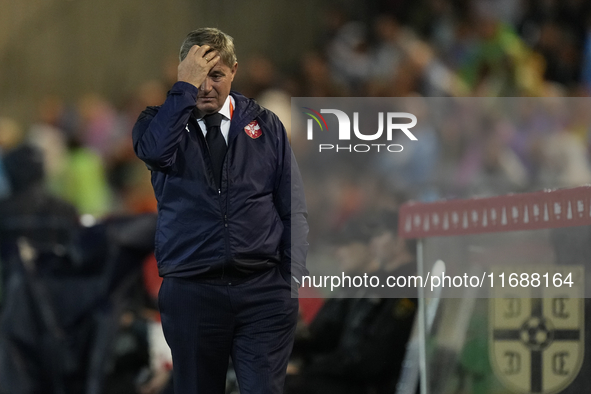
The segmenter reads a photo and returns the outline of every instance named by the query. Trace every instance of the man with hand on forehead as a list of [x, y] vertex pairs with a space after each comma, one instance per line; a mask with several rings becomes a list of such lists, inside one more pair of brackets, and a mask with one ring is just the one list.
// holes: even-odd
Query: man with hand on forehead
[[231, 356], [241, 391], [245, 393], [282, 393], [288, 358], [292, 347], [298, 310], [297, 289], [302, 276], [308, 274], [305, 265], [308, 226], [301, 178], [283, 126], [276, 115], [230, 88], [238, 67], [232, 38], [215, 28], [201, 28], [188, 34], [181, 47], [177, 81], [169, 92], [166, 100], [160, 107], [148, 107], [139, 117], [133, 131], [134, 151], [151, 171], [153, 188], [158, 202], [158, 224], [155, 241], [159, 273], [164, 277], [158, 298], [165, 337], [172, 351], [174, 390], [180, 394], [223, 394], [228, 363]]

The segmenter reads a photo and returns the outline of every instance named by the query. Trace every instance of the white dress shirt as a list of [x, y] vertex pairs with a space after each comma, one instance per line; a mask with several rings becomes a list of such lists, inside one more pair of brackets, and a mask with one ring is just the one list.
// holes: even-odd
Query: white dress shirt
[[[229, 94], [222, 108], [218, 112], [223, 115], [220, 127], [221, 132], [225, 140], [227, 146], [231, 119], [231, 107], [235, 109], [235, 103], [234, 98]], [[197, 120], [205, 138], [207, 132], [206, 125], [202, 117]]]

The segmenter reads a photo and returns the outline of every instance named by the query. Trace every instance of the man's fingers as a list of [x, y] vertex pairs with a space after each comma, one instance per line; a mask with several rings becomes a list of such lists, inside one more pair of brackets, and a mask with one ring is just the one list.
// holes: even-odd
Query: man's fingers
[[220, 58], [219, 54], [212, 59], [208, 61], [207, 65], [210, 70], [217, 64]]
[[202, 58], [208, 63], [214, 60], [218, 55], [218, 51], [212, 50], [210, 46], [206, 44], [200, 46], [196, 45], [192, 46], [188, 54], [191, 55], [198, 60]]
[[201, 86], [201, 85], [211, 70], [218, 62], [220, 58], [218, 51], [212, 50], [209, 45], [204, 45], [200, 46], [194, 45], [191, 48], [187, 57], [179, 64], [177, 77], [179, 81], [183, 81], [188, 82], [197, 87]]
[[200, 57], [204, 57], [204, 56], [209, 49], [210, 51], [210, 46], [206, 44], [205, 44], [201, 46], [196, 50], [195, 56]]
[[207, 53], [204, 55], [205, 60], [208, 62], [212, 61], [218, 56], [218, 52], [216, 51], [212, 51]]
[[190, 49], [188, 53], [188, 55], [194, 55], [200, 47], [201, 46], [195, 45], [193, 45]]

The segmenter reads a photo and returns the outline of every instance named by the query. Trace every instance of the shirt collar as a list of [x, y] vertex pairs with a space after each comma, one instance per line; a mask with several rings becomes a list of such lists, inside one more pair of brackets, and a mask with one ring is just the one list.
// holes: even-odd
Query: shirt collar
[[232, 115], [231, 112], [231, 107], [234, 107], [235, 105], [233, 101], [234, 101], [230, 94], [228, 95], [223, 106], [222, 107], [219, 112], [220, 113], [228, 120], [231, 120]]

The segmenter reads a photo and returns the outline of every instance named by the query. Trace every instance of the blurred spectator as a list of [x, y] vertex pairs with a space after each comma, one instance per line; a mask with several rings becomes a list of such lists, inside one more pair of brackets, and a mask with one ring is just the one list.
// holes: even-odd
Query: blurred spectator
[[[118, 136], [114, 146], [110, 153], [108, 168], [108, 175], [109, 183], [115, 193], [117, 206], [120, 211], [132, 213], [156, 212], [156, 202], [150, 182], [150, 173], [145, 170], [145, 165], [138, 160], [133, 150], [131, 135], [131, 130], [139, 114], [145, 107], [160, 105], [166, 99], [166, 88], [163, 82], [156, 80], [149, 80], [139, 86], [129, 98], [125, 106], [122, 120], [125, 125], [125, 131]], [[175, 68], [175, 79], [176, 77], [176, 66]]]
[[78, 109], [81, 121], [79, 135], [82, 144], [98, 153], [101, 157], [107, 158], [113, 148], [118, 137], [122, 133], [117, 113], [109, 102], [97, 94], [92, 93], [83, 96], [78, 103]]
[[461, 67], [461, 75], [472, 91], [479, 96], [511, 96], [534, 95], [540, 87], [536, 85], [538, 78], [532, 78], [531, 74], [537, 72], [539, 67], [532, 63], [531, 52], [511, 27], [503, 23], [495, 17], [481, 11], [476, 15], [478, 39], [475, 44], [472, 54]]
[[[138, 319], [133, 321], [138, 347], [131, 351], [132, 346], [125, 340], [127, 316], [139, 306], [137, 295], [141, 262], [152, 251], [155, 227], [155, 214], [135, 217], [118, 217], [91, 227], [77, 227], [77, 235], [66, 250], [46, 246], [42, 249], [24, 237], [20, 237], [16, 250], [7, 258], [13, 268], [8, 273], [5, 299], [0, 321], [0, 394], [42, 393], [50, 394], [69, 393], [99, 394], [103, 392], [116, 393], [117, 381], [127, 387], [126, 393], [133, 392], [135, 379], [149, 361], [145, 321]], [[115, 365], [126, 366], [113, 370]]]
[[0, 148], [4, 151], [10, 150], [15, 147], [23, 140], [24, 136], [24, 132], [20, 125], [15, 120], [8, 118], [0, 117]]
[[81, 214], [88, 214], [99, 217], [108, 213], [111, 208], [111, 192], [106, 177], [104, 164], [100, 156], [88, 148], [82, 145], [77, 140], [70, 140], [64, 170], [60, 176], [58, 189], [63, 197], [74, 204]]
[[39, 149], [26, 145], [22, 145], [8, 152], [3, 160], [10, 183], [12, 193], [0, 202], [0, 257], [4, 263], [3, 272], [7, 278], [11, 269], [8, 265], [10, 261], [10, 253], [14, 253], [18, 240], [23, 237], [27, 239], [31, 246], [39, 250], [55, 250], [59, 253], [65, 254], [72, 241], [75, 230], [78, 226], [78, 215], [76, 210], [72, 205], [49, 193], [44, 182], [45, 171], [42, 153]]
[[[2, 162], [0, 159], [0, 199], [1, 199], [7, 196], [10, 192], [10, 188], [6, 173]], [[2, 157], [2, 153], [0, 150], [0, 158]]]
[[529, 180], [526, 169], [509, 145], [514, 130], [510, 122], [506, 121], [498, 116], [482, 119], [482, 126], [477, 134], [472, 137], [459, 164], [456, 181], [458, 186], [470, 189], [468, 193], [477, 193], [487, 195], [502, 194], [517, 190], [525, 190]]
[[278, 73], [274, 63], [266, 56], [262, 54], [253, 54], [241, 65], [243, 74], [243, 75], [239, 77], [242, 88], [241, 89], [246, 97], [258, 98], [264, 91], [278, 85]]
[[4, 118], [0, 117], [0, 198], [7, 196], [10, 192], [10, 182], [2, 161], [1, 160], [5, 152], [17, 146], [23, 138], [23, 132], [19, 124], [15, 121], [9, 118]]
[[30, 143], [43, 151], [44, 163], [48, 185], [53, 192], [57, 194], [61, 194], [60, 185], [60, 178], [65, 170], [67, 153], [67, 135], [73, 135], [78, 127], [79, 121], [77, 112], [65, 103], [61, 97], [53, 95], [48, 95], [41, 98], [37, 108], [37, 120], [30, 126], [27, 139]]
[[404, 150], [394, 155], [376, 155], [376, 167], [388, 181], [390, 186], [400, 191], [417, 191], [425, 188], [433, 183], [435, 179], [435, 171], [440, 158], [440, 152], [441, 148], [436, 129], [429, 118], [428, 103], [422, 99], [417, 97], [410, 101], [404, 110], [413, 114], [423, 120], [413, 130], [421, 143], [406, 143], [407, 137], [403, 135], [397, 135], [393, 143], [404, 143]]
[[334, 79], [325, 56], [317, 52], [308, 52], [303, 55], [301, 64], [302, 72], [302, 85], [303, 89], [299, 95], [306, 97], [337, 97], [346, 96], [348, 91], [342, 83]]
[[540, 173], [540, 181], [542, 186], [547, 185], [551, 185], [554, 187], [571, 187], [591, 183], [591, 171], [589, 167], [589, 162], [586, 149], [582, 142], [577, 138], [572, 129], [565, 129], [552, 134], [545, 140], [542, 149], [542, 153], [544, 156]]
[[352, 95], [357, 95], [362, 92], [362, 88], [369, 78], [370, 74], [371, 62], [368, 45], [367, 28], [361, 22], [349, 21], [342, 26], [337, 30], [335, 35], [328, 44], [326, 50], [333, 79], [348, 88]]
[[454, 71], [448, 68], [437, 56], [433, 48], [426, 42], [422, 40], [407, 27], [402, 27], [394, 18], [385, 15], [378, 17], [376, 24], [376, 31], [377, 43], [372, 58], [371, 81], [368, 85], [370, 96], [410, 96], [417, 93], [429, 96], [455, 96], [467, 93], [467, 88]]
[[591, 95], [591, 14], [587, 18], [587, 27], [585, 32], [584, 47], [583, 45], [581, 68], [581, 81], [583, 85], [586, 90], [587, 96]]
[[[310, 325], [306, 336], [299, 338], [294, 346], [295, 361], [302, 365], [291, 368], [293, 374], [287, 376], [285, 393], [335, 393], [344, 394], [389, 393], [394, 390], [405, 352], [406, 345], [412, 326], [416, 309], [416, 300], [387, 298], [386, 294], [371, 288], [351, 289], [342, 288], [340, 294], [326, 301]], [[382, 282], [389, 275], [412, 275], [415, 269], [413, 246], [396, 237], [398, 223], [396, 214], [391, 212], [378, 212], [362, 215], [348, 222], [338, 238], [337, 256], [346, 275], [366, 274], [378, 276]]]
[[372, 51], [371, 72], [371, 79], [378, 81], [387, 79], [396, 74], [397, 68], [401, 60], [402, 52], [400, 47], [401, 35], [406, 35], [407, 31], [402, 29], [398, 22], [392, 17], [388, 15], [380, 15], [376, 20], [374, 29], [377, 41], [375, 47]]
[[[103, 138], [104, 133], [111, 133], [112, 120], [116, 117], [114, 112], [106, 109], [108, 121], [103, 122], [100, 108], [111, 108], [106, 103], [94, 96], [89, 96], [83, 100], [84, 116], [85, 123], [80, 123], [81, 118], [76, 110], [66, 105], [61, 98], [54, 96], [46, 96], [40, 102], [38, 110], [38, 121], [31, 126], [27, 138], [29, 142], [42, 150], [47, 178], [47, 182], [51, 190], [57, 195], [74, 204], [80, 213], [102, 216], [111, 210], [111, 191], [107, 183], [106, 172], [106, 162], [99, 154], [84, 145], [86, 132], [84, 127], [88, 126], [91, 134], [95, 134], [98, 142], [108, 144]], [[106, 151], [111, 151], [113, 147], [104, 145]]]

